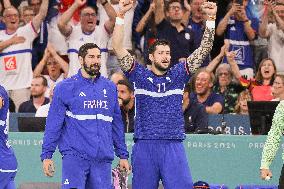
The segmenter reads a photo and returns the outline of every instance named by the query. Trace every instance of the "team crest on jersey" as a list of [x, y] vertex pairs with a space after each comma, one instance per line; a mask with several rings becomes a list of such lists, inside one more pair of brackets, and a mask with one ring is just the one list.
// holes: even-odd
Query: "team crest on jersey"
[[16, 57], [14, 56], [12, 57], [4, 57], [4, 62], [5, 70], [7, 71], [16, 70], [17, 68]]

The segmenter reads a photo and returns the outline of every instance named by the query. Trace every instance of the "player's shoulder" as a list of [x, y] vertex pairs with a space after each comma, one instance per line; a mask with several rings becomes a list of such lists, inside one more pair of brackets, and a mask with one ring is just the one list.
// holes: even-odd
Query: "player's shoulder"
[[100, 79], [102, 84], [107, 86], [108, 87], [112, 89], [116, 89], [116, 86], [114, 82], [113, 82], [109, 79], [103, 76], [99, 76], [101, 77], [98, 79]]

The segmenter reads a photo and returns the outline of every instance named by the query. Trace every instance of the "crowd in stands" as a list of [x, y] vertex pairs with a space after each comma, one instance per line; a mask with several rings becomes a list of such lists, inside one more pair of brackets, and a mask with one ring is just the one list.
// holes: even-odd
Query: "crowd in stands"
[[[53, 89], [58, 82], [77, 73], [80, 67], [78, 59], [78, 49], [82, 44], [91, 42], [96, 44], [100, 47], [102, 60], [101, 75], [110, 79], [117, 85], [119, 99], [126, 132], [133, 132], [134, 127], [135, 101], [134, 103], [135, 87], [124, 76], [120, 68], [111, 44], [116, 15], [119, 8], [119, 0], [12, 0], [0, 0], [0, 83], [8, 92], [11, 103], [10, 111], [21, 112], [37, 112], [37, 116], [46, 116], [52, 99]], [[248, 114], [247, 101], [259, 101], [284, 100], [284, 0], [217, 0], [218, 11], [216, 21], [216, 31], [213, 49], [210, 55], [206, 57], [200, 68], [192, 77], [191, 81], [185, 86], [183, 108], [188, 132], [194, 131], [197, 126], [190, 128], [193, 124], [206, 127], [208, 121], [207, 114]], [[124, 34], [123, 46], [145, 66], [150, 67], [149, 55], [148, 50], [156, 39], [165, 39], [171, 43], [171, 66], [185, 61], [188, 56], [200, 46], [205, 27], [205, 19], [202, 9], [202, 5], [205, 0], [134, 0], [134, 7], [126, 14], [124, 22]]]

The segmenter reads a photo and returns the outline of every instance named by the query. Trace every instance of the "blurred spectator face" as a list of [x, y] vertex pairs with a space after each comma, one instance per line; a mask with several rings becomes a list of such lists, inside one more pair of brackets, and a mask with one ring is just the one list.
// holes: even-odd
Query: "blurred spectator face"
[[18, 29], [19, 25], [19, 13], [15, 8], [11, 7], [12, 8], [5, 9], [4, 14], [3, 12], [4, 22], [6, 25], [7, 29], [14, 30]]
[[120, 102], [121, 102], [120, 106], [126, 106], [131, 100], [132, 98], [133, 100], [133, 92], [132, 92], [129, 90], [128, 90], [127, 86], [120, 84], [117, 85], [118, 93], [118, 97]]
[[246, 95], [242, 95], [239, 100], [240, 112], [248, 112], [248, 107], [247, 102], [252, 100], [251, 99], [250, 97]]
[[81, 25], [83, 32], [90, 33], [94, 31], [96, 26], [97, 18], [96, 19], [96, 14], [95, 10], [90, 7], [88, 7], [84, 8], [81, 12]]
[[118, 82], [118, 81], [123, 80], [124, 80], [124, 77], [122, 73], [113, 73], [111, 76], [110, 80], [115, 83], [116, 86]]
[[283, 95], [284, 93], [284, 75], [283, 77], [281, 76], [276, 76], [272, 86], [272, 92], [274, 97], [277, 98], [281, 95]]
[[224, 86], [228, 86], [230, 84], [231, 80], [230, 73], [227, 69], [223, 68], [222, 68], [220, 69], [219, 69], [218, 73], [217, 73], [219, 85], [223, 87]]
[[27, 9], [23, 11], [22, 19], [25, 24], [30, 23], [28, 22], [32, 22], [31, 21], [35, 15], [33, 10], [31, 9]]
[[44, 94], [46, 90], [46, 86], [43, 85], [43, 79], [39, 77], [40, 78], [33, 78], [31, 85], [31, 96], [37, 98], [43, 96], [44, 96]]
[[211, 89], [213, 85], [213, 83], [212, 83], [210, 78], [210, 74], [206, 72], [200, 72], [197, 76], [195, 82], [195, 89], [197, 94], [202, 96], [203, 95], [207, 94]]
[[261, 65], [260, 63], [260, 68], [261, 74], [263, 79], [271, 79], [274, 73], [275, 73], [275, 69], [273, 64], [271, 60], [268, 60], [264, 61]]
[[204, 2], [204, 0], [192, 0], [190, 4], [191, 8], [192, 18], [195, 20], [203, 20], [203, 15], [202, 11], [201, 6]]
[[168, 16], [169, 17], [171, 21], [180, 21], [182, 20], [183, 12], [181, 4], [178, 2], [174, 2], [170, 4], [169, 3]]
[[47, 69], [48, 73], [51, 78], [57, 78], [59, 77], [61, 73], [60, 68], [61, 70], [60, 64], [57, 62], [56, 61], [53, 57], [49, 57], [46, 64], [47, 65]]
[[41, 3], [41, 0], [30, 0], [30, 4], [29, 4], [34, 11], [35, 14], [38, 14], [39, 12], [40, 7]]
[[169, 68], [170, 64], [171, 57], [170, 54], [170, 47], [167, 45], [158, 45], [157, 44], [156, 49], [153, 54], [149, 54], [149, 59], [151, 60], [152, 64], [156, 69], [161, 71], [165, 71]]
[[276, 8], [275, 7], [277, 13], [282, 20], [284, 19], [284, 5], [277, 5]]

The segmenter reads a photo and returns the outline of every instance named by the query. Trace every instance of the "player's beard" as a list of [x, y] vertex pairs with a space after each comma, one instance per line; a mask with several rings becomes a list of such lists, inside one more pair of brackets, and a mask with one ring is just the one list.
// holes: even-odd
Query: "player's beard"
[[130, 98], [126, 99], [124, 99], [120, 98], [122, 102], [123, 106], [124, 106], [128, 105], [131, 99]]
[[97, 63], [93, 64], [89, 66], [87, 66], [87, 63], [86, 65], [85, 60], [83, 64], [84, 69], [88, 75], [91, 75], [89, 76], [93, 77], [97, 75], [99, 75], [100, 71], [100, 67], [102, 67]]
[[162, 72], [166, 72], [168, 69], [168, 67], [166, 67], [166, 68], [161, 66], [160, 64], [155, 61], [153, 62], [157, 70], [158, 70]]

